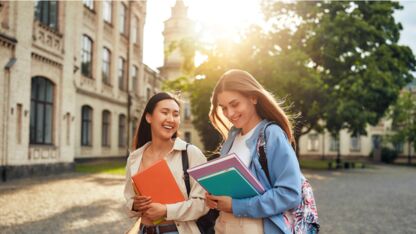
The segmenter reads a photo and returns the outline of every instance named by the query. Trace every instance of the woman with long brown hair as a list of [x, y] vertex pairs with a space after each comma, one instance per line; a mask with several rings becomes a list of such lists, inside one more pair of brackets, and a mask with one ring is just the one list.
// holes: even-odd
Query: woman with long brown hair
[[[177, 137], [177, 133], [180, 122], [180, 106], [178, 101], [171, 95], [162, 91], [150, 98], [146, 106], [134, 137], [132, 147], [134, 151], [128, 157], [126, 168], [126, 179], [124, 193], [127, 207], [132, 216], [141, 218], [141, 223], [145, 225], [141, 228], [140, 233], [200, 233], [195, 221], [208, 211], [204, 203], [204, 191], [202, 187], [192, 179], [190, 181], [190, 192], [188, 198], [182, 167], [182, 151], [187, 150], [189, 166], [192, 167], [206, 162], [206, 158], [198, 148], [192, 145], [187, 146], [187, 143]], [[183, 195], [187, 200], [173, 204], [163, 204], [152, 202], [152, 198], [135, 194], [131, 180], [131, 176], [138, 172], [142, 171], [151, 166], [161, 159], [165, 159]], [[153, 221], [160, 219], [162, 216], [166, 221], [154, 226]]]
[[[215, 229], [217, 233], [291, 233], [290, 227], [283, 214], [286, 210], [297, 207], [301, 200], [301, 174], [298, 162], [293, 148], [294, 140], [291, 124], [288, 117], [273, 96], [248, 72], [234, 69], [224, 73], [215, 86], [211, 99], [210, 119], [215, 128], [220, 132], [225, 141], [221, 149], [221, 156], [233, 153], [237, 155], [262, 184], [266, 189], [265, 193], [250, 198], [236, 199], [226, 196], [214, 196], [206, 193], [206, 202], [208, 207], [220, 210], [220, 215], [216, 222]], [[266, 141], [264, 146], [267, 162], [268, 173], [263, 169], [259, 160], [259, 138], [262, 133]]]

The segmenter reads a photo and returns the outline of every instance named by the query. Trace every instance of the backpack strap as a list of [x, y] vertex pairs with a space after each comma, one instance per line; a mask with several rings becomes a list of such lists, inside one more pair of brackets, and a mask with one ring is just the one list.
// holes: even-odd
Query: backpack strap
[[186, 149], [181, 151], [182, 157], [182, 165], [184, 176], [184, 180], [188, 196], [189, 196], [190, 192], [190, 180], [189, 175], [187, 171], [187, 170], [189, 167], [189, 161], [188, 157], [187, 150], [189, 144], [186, 144]]
[[267, 157], [266, 158], [265, 147], [266, 143], [265, 134], [266, 129], [269, 125], [274, 124], [276, 124], [274, 122], [270, 122], [266, 124], [260, 132], [259, 137], [257, 143], [257, 151], [259, 155], [259, 161], [264, 172], [268, 180], [270, 185], [272, 186], [272, 185], [268, 168]]

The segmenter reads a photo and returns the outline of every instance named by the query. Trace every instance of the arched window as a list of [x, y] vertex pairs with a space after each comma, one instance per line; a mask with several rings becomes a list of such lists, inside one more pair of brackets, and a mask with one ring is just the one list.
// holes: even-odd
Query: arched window
[[126, 116], [124, 114], [120, 114], [119, 117], [119, 146], [121, 147], [125, 147], [126, 145], [126, 133], [127, 135], [126, 128]]
[[120, 57], [119, 56], [118, 63], [118, 86], [120, 90], [126, 90], [126, 83], [125, 79], [126, 71], [126, 63], [124, 58]]
[[104, 83], [109, 84], [110, 84], [110, 77], [111, 59], [111, 53], [109, 49], [105, 47], [103, 48], [102, 61], [102, 78]]
[[132, 87], [133, 85], [132, 89], [135, 94], [138, 94], [138, 67], [134, 65], [133, 64], [132, 75]]
[[102, 146], [110, 146], [111, 144], [110, 139], [111, 133], [110, 135], [111, 127], [111, 115], [110, 111], [106, 110], [104, 110], [102, 114]]
[[30, 121], [30, 144], [53, 144], [53, 124], [54, 120], [53, 116], [54, 98], [54, 86], [52, 82], [47, 79], [43, 77], [34, 77], [31, 82], [31, 98]]
[[82, 105], [81, 116], [81, 122], [82, 120], [81, 127], [81, 145], [84, 146], [91, 146], [92, 144], [92, 124], [93, 110], [90, 106], [86, 105], [84, 105], [83, 107]]

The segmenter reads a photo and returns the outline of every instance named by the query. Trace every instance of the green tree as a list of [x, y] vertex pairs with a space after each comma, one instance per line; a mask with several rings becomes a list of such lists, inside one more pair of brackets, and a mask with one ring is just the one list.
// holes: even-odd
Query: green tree
[[416, 95], [408, 91], [404, 91], [398, 99], [396, 103], [391, 108], [390, 116], [392, 120], [392, 126], [395, 133], [392, 137], [392, 140], [394, 144], [406, 142], [408, 143], [408, 164], [411, 164], [411, 147], [413, 143], [413, 150], [416, 151]]
[[[192, 92], [191, 98], [195, 124], [199, 130], [205, 145], [214, 145], [213, 141], [207, 134], [209, 99], [213, 87], [221, 74], [231, 68], [239, 68], [249, 71], [269, 90], [277, 97], [286, 99], [286, 110], [296, 118], [295, 137], [298, 142], [300, 136], [314, 129], [319, 131], [326, 127], [332, 135], [336, 136], [341, 129], [349, 129], [353, 135], [364, 134], [367, 124], [376, 125], [387, 109], [397, 98], [401, 89], [412, 79], [411, 71], [415, 70], [416, 62], [410, 47], [398, 45], [401, 25], [394, 20], [393, 12], [402, 8], [398, 2], [307, 2], [285, 3], [264, 0], [263, 11], [271, 26], [267, 31], [255, 26], [241, 33], [241, 41], [236, 43], [229, 40], [218, 41], [207, 50], [208, 60], [194, 71], [194, 75], [203, 74], [206, 78], [189, 85]], [[322, 119], [325, 126], [319, 125]], [[281, 22], [292, 22], [285, 25]]]
[[300, 22], [294, 35], [295, 40], [312, 61], [315, 68], [321, 70], [320, 77], [327, 100], [319, 108], [324, 112], [323, 119], [326, 127], [335, 137], [341, 129], [348, 129], [353, 135], [360, 134], [366, 134], [366, 124], [376, 125], [388, 108], [397, 98], [401, 89], [413, 79], [411, 71], [415, 71], [416, 62], [410, 47], [398, 45], [399, 36], [402, 28], [401, 24], [396, 22], [393, 15], [394, 11], [402, 8], [398, 2], [331, 2], [298, 2], [294, 4], [274, 3], [265, 5], [267, 16], [276, 18], [283, 13], [296, 15]]

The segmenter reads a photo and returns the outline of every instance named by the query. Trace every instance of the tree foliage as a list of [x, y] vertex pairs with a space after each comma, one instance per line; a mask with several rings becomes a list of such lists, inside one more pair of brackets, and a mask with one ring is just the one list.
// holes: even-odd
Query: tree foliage
[[[220, 140], [219, 135], [212, 133], [213, 128], [208, 123], [209, 100], [213, 87], [222, 73], [231, 68], [238, 68], [249, 71], [270, 91], [279, 99], [284, 98], [287, 112], [295, 117], [295, 138], [298, 142], [300, 136], [307, 133], [313, 129], [319, 131], [326, 127], [334, 136], [338, 134], [340, 130], [346, 128], [354, 134], [365, 134], [366, 124], [377, 124], [390, 105], [396, 101], [400, 91], [412, 78], [411, 71], [415, 71], [416, 61], [410, 48], [398, 44], [401, 26], [393, 17], [393, 12], [402, 8], [398, 2], [310, 2], [302, 1], [290, 3], [263, 1], [263, 12], [270, 25], [267, 30], [254, 26], [241, 34], [241, 40], [237, 42], [230, 40], [220, 40], [204, 50], [209, 59], [194, 71], [193, 76], [203, 74], [206, 79], [194, 81], [189, 87], [191, 91], [192, 112], [194, 116], [194, 123], [198, 130], [207, 149], [214, 149]], [[199, 49], [193, 43], [192, 48]]]
[[394, 133], [391, 139], [394, 144], [401, 144], [407, 142], [409, 146], [409, 162], [410, 160], [410, 148], [412, 144], [415, 152], [416, 150], [416, 95], [408, 91], [404, 91], [400, 96], [395, 104], [391, 106], [390, 116], [392, 120], [392, 130], [394, 130]]

